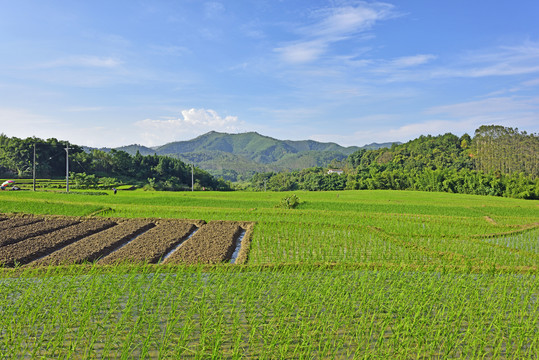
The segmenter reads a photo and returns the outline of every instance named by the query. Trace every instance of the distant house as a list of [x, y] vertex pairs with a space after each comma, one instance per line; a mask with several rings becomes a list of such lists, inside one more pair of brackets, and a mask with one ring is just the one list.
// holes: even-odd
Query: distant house
[[328, 174], [330, 174], [335, 173], [339, 175], [343, 174], [343, 170], [339, 169], [328, 169], [327, 175]]

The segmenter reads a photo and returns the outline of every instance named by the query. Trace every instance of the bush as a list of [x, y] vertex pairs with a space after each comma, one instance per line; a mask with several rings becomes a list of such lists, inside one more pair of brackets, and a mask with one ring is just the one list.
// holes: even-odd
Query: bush
[[291, 194], [293, 195], [284, 198], [280, 201], [281, 202], [274, 207], [279, 208], [293, 209], [297, 207], [300, 203], [300, 201], [298, 197], [294, 194]]

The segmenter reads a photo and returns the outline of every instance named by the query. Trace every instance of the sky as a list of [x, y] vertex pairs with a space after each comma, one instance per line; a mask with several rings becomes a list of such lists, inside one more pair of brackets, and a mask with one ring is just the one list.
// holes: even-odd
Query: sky
[[360, 146], [374, 142], [406, 141], [425, 135], [473, 133], [481, 125], [502, 125], [533, 133], [539, 132], [539, 1], [454, 0], [450, 1], [414, 0], [384, 2], [343, 0], [240, 0], [214, 1], [192, 0], [105, 0], [79, 1], [57, 0], [0, 0], [0, 132], [8, 136], [50, 138], [93, 147], [115, 147], [132, 144], [152, 146], [190, 139], [210, 131], [240, 133], [253, 131], [279, 139], [302, 140], [309, 139], [349, 146]]

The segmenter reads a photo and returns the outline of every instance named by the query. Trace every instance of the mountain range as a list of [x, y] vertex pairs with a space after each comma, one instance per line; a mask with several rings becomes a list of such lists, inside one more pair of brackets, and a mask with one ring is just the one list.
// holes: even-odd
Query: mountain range
[[[376, 149], [384, 147], [390, 147], [393, 143], [374, 143], [360, 147], [354, 146], [344, 147], [332, 142], [326, 143], [309, 140], [294, 141], [290, 140], [279, 140], [253, 132], [234, 134], [223, 133], [212, 131], [187, 141], [171, 142], [161, 146], [147, 147], [137, 144], [114, 148], [135, 155], [138, 150], [141, 155], [164, 155], [179, 158], [186, 163], [192, 163], [216, 176], [221, 176], [227, 180], [235, 181], [248, 178], [255, 172], [262, 172], [292, 170], [318, 166], [326, 167], [333, 160], [342, 161], [350, 154], [360, 149]], [[111, 149], [100, 149], [106, 151]]]

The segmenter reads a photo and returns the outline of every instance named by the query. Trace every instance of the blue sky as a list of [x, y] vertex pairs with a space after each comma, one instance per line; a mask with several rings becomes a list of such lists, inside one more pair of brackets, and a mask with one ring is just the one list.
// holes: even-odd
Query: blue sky
[[361, 1], [273, 0], [197, 1], [193, 0], [159, 1], [76, 1], [0, 0], [0, 133], [23, 138], [33, 136], [66, 140], [79, 145], [115, 147], [134, 143], [153, 146], [179, 140], [187, 140], [211, 130], [234, 133], [252, 131], [281, 139], [307, 139], [359, 146], [373, 142], [404, 141], [425, 135], [472, 133], [479, 125], [494, 124], [514, 127], [531, 132], [539, 132], [539, 0], [501, 1], [482, 0], [365, 2]]

